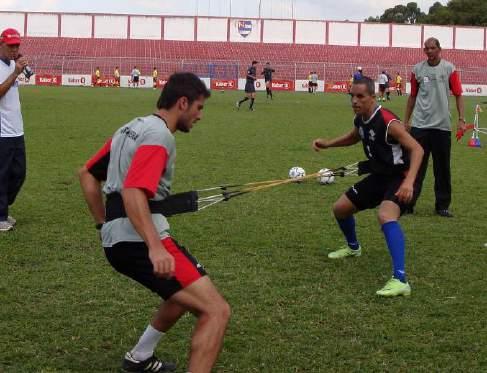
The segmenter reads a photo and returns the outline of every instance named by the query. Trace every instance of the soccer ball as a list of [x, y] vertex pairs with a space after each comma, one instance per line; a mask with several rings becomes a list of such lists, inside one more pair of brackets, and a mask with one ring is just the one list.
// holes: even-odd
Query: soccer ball
[[306, 175], [306, 173], [304, 169], [300, 167], [292, 167], [289, 171], [289, 178], [295, 180], [299, 180], [305, 177]]
[[334, 183], [335, 179], [335, 177], [330, 169], [324, 168], [325, 169], [320, 169], [318, 173], [319, 174], [317, 179], [318, 181], [321, 185], [325, 185]]

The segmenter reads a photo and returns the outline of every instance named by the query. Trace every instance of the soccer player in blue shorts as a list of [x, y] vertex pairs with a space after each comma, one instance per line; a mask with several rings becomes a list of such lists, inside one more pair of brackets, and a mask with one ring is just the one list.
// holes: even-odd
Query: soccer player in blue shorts
[[[112, 137], [86, 164], [79, 172], [81, 186], [90, 211], [101, 234], [102, 243], [107, 259], [115, 270], [139, 283], [159, 296], [163, 300], [151, 321], [135, 346], [125, 354], [122, 364], [123, 372], [161, 373], [175, 370], [175, 364], [164, 362], [155, 357], [154, 350], [162, 337], [184, 314], [191, 312], [197, 319], [191, 341], [188, 370], [193, 373], [209, 373], [219, 355], [231, 309], [207, 275], [202, 265], [182, 246], [171, 237], [169, 223], [163, 214], [153, 209], [169, 196], [174, 172], [176, 154], [175, 131], [189, 132], [195, 123], [201, 119], [204, 104], [210, 93], [198, 77], [190, 73], [178, 73], [172, 75], [163, 89], [157, 104], [157, 109], [153, 114], [136, 118], [119, 128]], [[103, 191], [106, 195], [106, 205], [104, 208], [101, 185], [104, 181]]]
[[328, 253], [329, 259], [338, 259], [359, 257], [363, 252], [356, 235], [354, 213], [379, 206], [378, 217], [392, 260], [393, 270], [392, 278], [375, 294], [387, 297], [411, 294], [411, 289], [406, 277], [405, 266], [405, 238], [398, 220], [409, 204], [417, 198], [416, 178], [423, 156], [423, 150], [407, 131], [405, 127], [393, 113], [376, 104], [374, 80], [364, 77], [353, 81], [351, 92], [352, 107], [355, 113], [354, 126], [347, 134], [330, 140], [322, 138], [314, 139], [312, 148], [317, 151], [334, 147], [351, 146], [361, 141], [368, 160], [362, 163], [362, 167], [369, 175], [354, 185], [334, 203], [333, 212], [338, 224], [346, 239], [347, 245], [339, 250]]

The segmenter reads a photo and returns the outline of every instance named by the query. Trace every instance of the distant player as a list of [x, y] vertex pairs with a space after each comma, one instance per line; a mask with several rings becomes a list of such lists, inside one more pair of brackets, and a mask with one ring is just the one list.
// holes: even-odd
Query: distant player
[[378, 79], [379, 87], [379, 94], [378, 101], [381, 102], [379, 101], [385, 102], [385, 99], [386, 85], [388, 81], [388, 78], [385, 71], [382, 71], [380, 75], [379, 73]]
[[386, 72], [385, 73], [387, 77], [386, 88], [385, 93], [386, 91], [386, 97], [387, 101], [389, 101], [391, 100], [390, 95], [390, 88], [393, 81], [392, 77]]
[[139, 85], [139, 78], [141, 74], [140, 70], [136, 67], [138, 66], [134, 66], [133, 70], [131, 71], [131, 75], [132, 85], [135, 89], [136, 86], [138, 89]]
[[272, 75], [275, 71], [276, 70], [272, 69], [269, 62], [267, 62], [262, 72], [261, 71], [261, 75], [264, 75], [264, 77], [266, 88], [266, 96], [267, 100], [270, 96], [271, 100], [273, 99], [272, 88]]
[[156, 67], [154, 67], [153, 70], [152, 74], [153, 82], [153, 89], [156, 89], [157, 88], [158, 72]]
[[308, 93], [312, 93], [313, 91], [313, 87], [312, 76], [313, 72], [311, 70], [308, 76]]
[[399, 72], [397, 72], [395, 80], [396, 92], [398, 96], [402, 96], [402, 78]]
[[120, 87], [120, 73], [119, 68], [117, 65], [114, 70], [113, 76], [114, 74], [115, 85], [116, 87]]
[[311, 83], [312, 89], [311, 89], [313, 94], [316, 93], [318, 85], [318, 74], [316, 72], [312, 72], [311, 75]]
[[101, 82], [101, 75], [100, 68], [98, 67], [96, 67], [95, 72], [94, 86], [100, 86]]
[[249, 108], [250, 111], [254, 111], [253, 107], [255, 99], [255, 95], [256, 89], [255, 91], [256, 71], [256, 66], [259, 62], [254, 60], [247, 70], [245, 90], [246, 96], [241, 100], [236, 102], [236, 106], [238, 110], [242, 103], [250, 99], [250, 103]]
[[354, 80], [351, 91], [352, 107], [355, 113], [354, 124], [349, 132], [333, 139], [318, 138], [313, 141], [313, 149], [317, 151], [334, 147], [345, 147], [361, 142], [368, 161], [363, 162], [370, 174], [355, 184], [336, 201], [333, 207], [334, 215], [347, 243], [343, 248], [329, 253], [328, 258], [335, 260], [360, 257], [361, 253], [361, 246], [356, 236], [354, 215], [359, 211], [379, 206], [378, 219], [392, 259], [393, 269], [393, 277], [375, 294], [386, 297], [411, 295], [411, 288], [406, 279], [405, 266], [405, 239], [398, 221], [401, 215], [418, 196], [415, 180], [423, 157], [423, 150], [393, 113], [377, 105], [375, 98], [375, 84], [372, 79], [365, 77], [360, 80]]
[[353, 79], [356, 80], [361, 80], [364, 75], [363, 76], [363, 71], [362, 67], [358, 66], [356, 71], [353, 75]]

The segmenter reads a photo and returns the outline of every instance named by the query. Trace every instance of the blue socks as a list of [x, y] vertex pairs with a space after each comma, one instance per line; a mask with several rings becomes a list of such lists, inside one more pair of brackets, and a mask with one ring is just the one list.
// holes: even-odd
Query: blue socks
[[382, 230], [384, 234], [391, 257], [393, 266], [393, 277], [405, 283], [406, 282], [405, 265], [405, 239], [401, 227], [397, 221], [392, 221], [382, 225]]
[[355, 220], [353, 216], [344, 219], [340, 219], [336, 218], [337, 222], [347, 241], [348, 246], [353, 250], [357, 250], [360, 246], [358, 241], [357, 240], [355, 228]]

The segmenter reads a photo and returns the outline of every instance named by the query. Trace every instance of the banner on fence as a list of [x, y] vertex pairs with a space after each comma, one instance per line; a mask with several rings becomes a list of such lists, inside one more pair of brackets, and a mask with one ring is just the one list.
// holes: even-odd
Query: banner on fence
[[[309, 81], [307, 80], [296, 80], [295, 83], [295, 91], [307, 92], [308, 90]], [[318, 86], [316, 91], [319, 92], [324, 92], [324, 81], [322, 80], [318, 80]]]
[[65, 86], [91, 86], [91, 76], [89, 75], [82, 75], [69, 74], [65, 75], [62, 75], [62, 85]]
[[19, 85], [35, 85], [36, 83], [35, 75], [31, 76], [30, 79], [26, 79], [24, 75], [22, 74], [20, 74], [17, 78], [17, 83], [18, 81]]
[[349, 89], [349, 82], [345, 81], [338, 81], [336, 82], [327, 82], [325, 85], [325, 92], [332, 93], [347, 93]]
[[60, 86], [62, 82], [62, 77], [61, 75], [41, 74], [36, 74], [35, 77], [35, 83], [36, 85], [45, 86]]
[[272, 90], [281, 91], [294, 91], [294, 81], [290, 80], [284, 80], [278, 79], [272, 81]]
[[236, 90], [237, 88], [237, 81], [233, 79], [230, 80], [226, 79], [211, 79], [211, 89], [218, 90]]
[[463, 91], [463, 95], [466, 96], [487, 96], [487, 85], [482, 85], [466, 84], [462, 84]]

